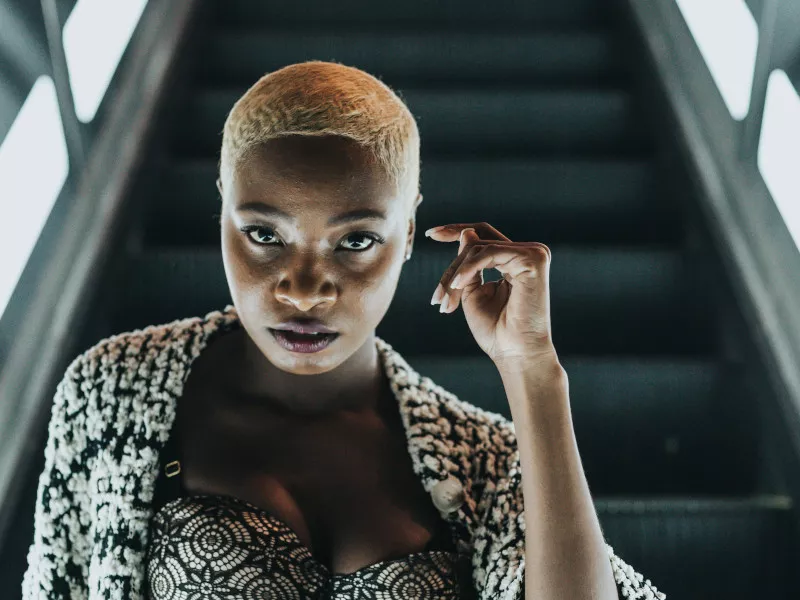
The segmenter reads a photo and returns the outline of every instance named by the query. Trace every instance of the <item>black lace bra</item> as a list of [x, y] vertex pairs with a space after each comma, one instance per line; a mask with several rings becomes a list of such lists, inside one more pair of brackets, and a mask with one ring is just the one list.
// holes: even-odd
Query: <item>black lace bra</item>
[[177, 473], [170, 477], [167, 473], [179, 471], [177, 427], [173, 429], [162, 456], [154, 503], [155, 510], [150, 525], [150, 538], [146, 555], [146, 599], [151, 600], [280, 600], [374, 599], [463, 600], [474, 597], [469, 563], [459, 557], [450, 533], [435, 535], [423, 550], [401, 558], [382, 561], [346, 574], [333, 573], [316, 558], [287, 524], [264, 509], [232, 496], [216, 494], [187, 494]]

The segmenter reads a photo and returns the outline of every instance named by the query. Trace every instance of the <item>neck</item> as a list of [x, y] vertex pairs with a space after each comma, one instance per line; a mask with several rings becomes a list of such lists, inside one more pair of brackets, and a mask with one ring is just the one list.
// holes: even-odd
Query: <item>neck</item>
[[389, 387], [375, 343], [374, 331], [356, 352], [336, 368], [324, 373], [313, 375], [297, 375], [279, 369], [269, 361], [243, 328], [239, 332], [241, 336], [234, 360], [236, 365], [232, 371], [237, 374], [234, 385], [238, 392], [261, 399], [272, 408], [293, 415], [319, 416], [332, 415], [344, 411], [361, 412], [378, 411], [380, 401]]

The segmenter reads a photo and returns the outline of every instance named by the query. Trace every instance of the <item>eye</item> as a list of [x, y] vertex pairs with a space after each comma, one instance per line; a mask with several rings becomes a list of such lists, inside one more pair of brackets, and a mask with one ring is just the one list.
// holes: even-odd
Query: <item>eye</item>
[[[357, 232], [349, 235], [344, 239], [342, 249], [354, 252], [363, 252], [370, 249], [376, 242], [382, 244], [386, 241], [378, 234], [363, 232]], [[262, 246], [278, 246], [280, 243], [274, 231], [268, 227], [264, 227], [260, 225], [247, 225], [241, 229], [253, 243]]]
[[370, 249], [375, 243], [382, 244], [385, 240], [381, 237], [373, 233], [360, 232], [356, 233], [352, 233], [345, 238], [343, 243], [345, 244], [349, 243], [354, 244], [355, 247], [344, 246], [344, 250], [350, 250], [354, 252], [363, 252]]
[[[262, 246], [274, 246], [275, 244], [270, 242], [269, 238], [275, 238], [275, 232], [268, 227], [263, 227], [256, 225], [249, 225], [241, 229], [251, 241]], [[252, 235], [253, 233], [262, 235]]]

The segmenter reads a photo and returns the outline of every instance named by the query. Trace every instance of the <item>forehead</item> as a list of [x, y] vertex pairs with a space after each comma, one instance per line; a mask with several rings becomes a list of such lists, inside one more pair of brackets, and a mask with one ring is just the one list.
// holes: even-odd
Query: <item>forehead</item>
[[273, 199], [278, 193], [285, 201], [324, 198], [329, 201], [383, 203], [390, 203], [396, 192], [385, 171], [376, 161], [371, 152], [353, 140], [339, 136], [313, 136], [291, 135], [270, 140], [253, 147], [240, 160], [233, 171], [233, 187], [237, 201], [243, 202], [268, 197]]

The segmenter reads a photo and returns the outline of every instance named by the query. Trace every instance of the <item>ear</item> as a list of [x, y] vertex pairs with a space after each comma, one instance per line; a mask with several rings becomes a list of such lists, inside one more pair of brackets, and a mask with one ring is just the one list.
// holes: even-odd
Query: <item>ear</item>
[[421, 192], [417, 197], [415, 201], [414, 207], [412, 211], [409, 223], [409, 229], [407, 235], [406, 255], [412, 254], [415, 232], [415, 224], [416, 211], [423, 198]]
[[222, 185], [221, 178], [218, 177], [216, 180], [216, 186], [220, 194], [221, 197], [223, 192], [222, 188]]

